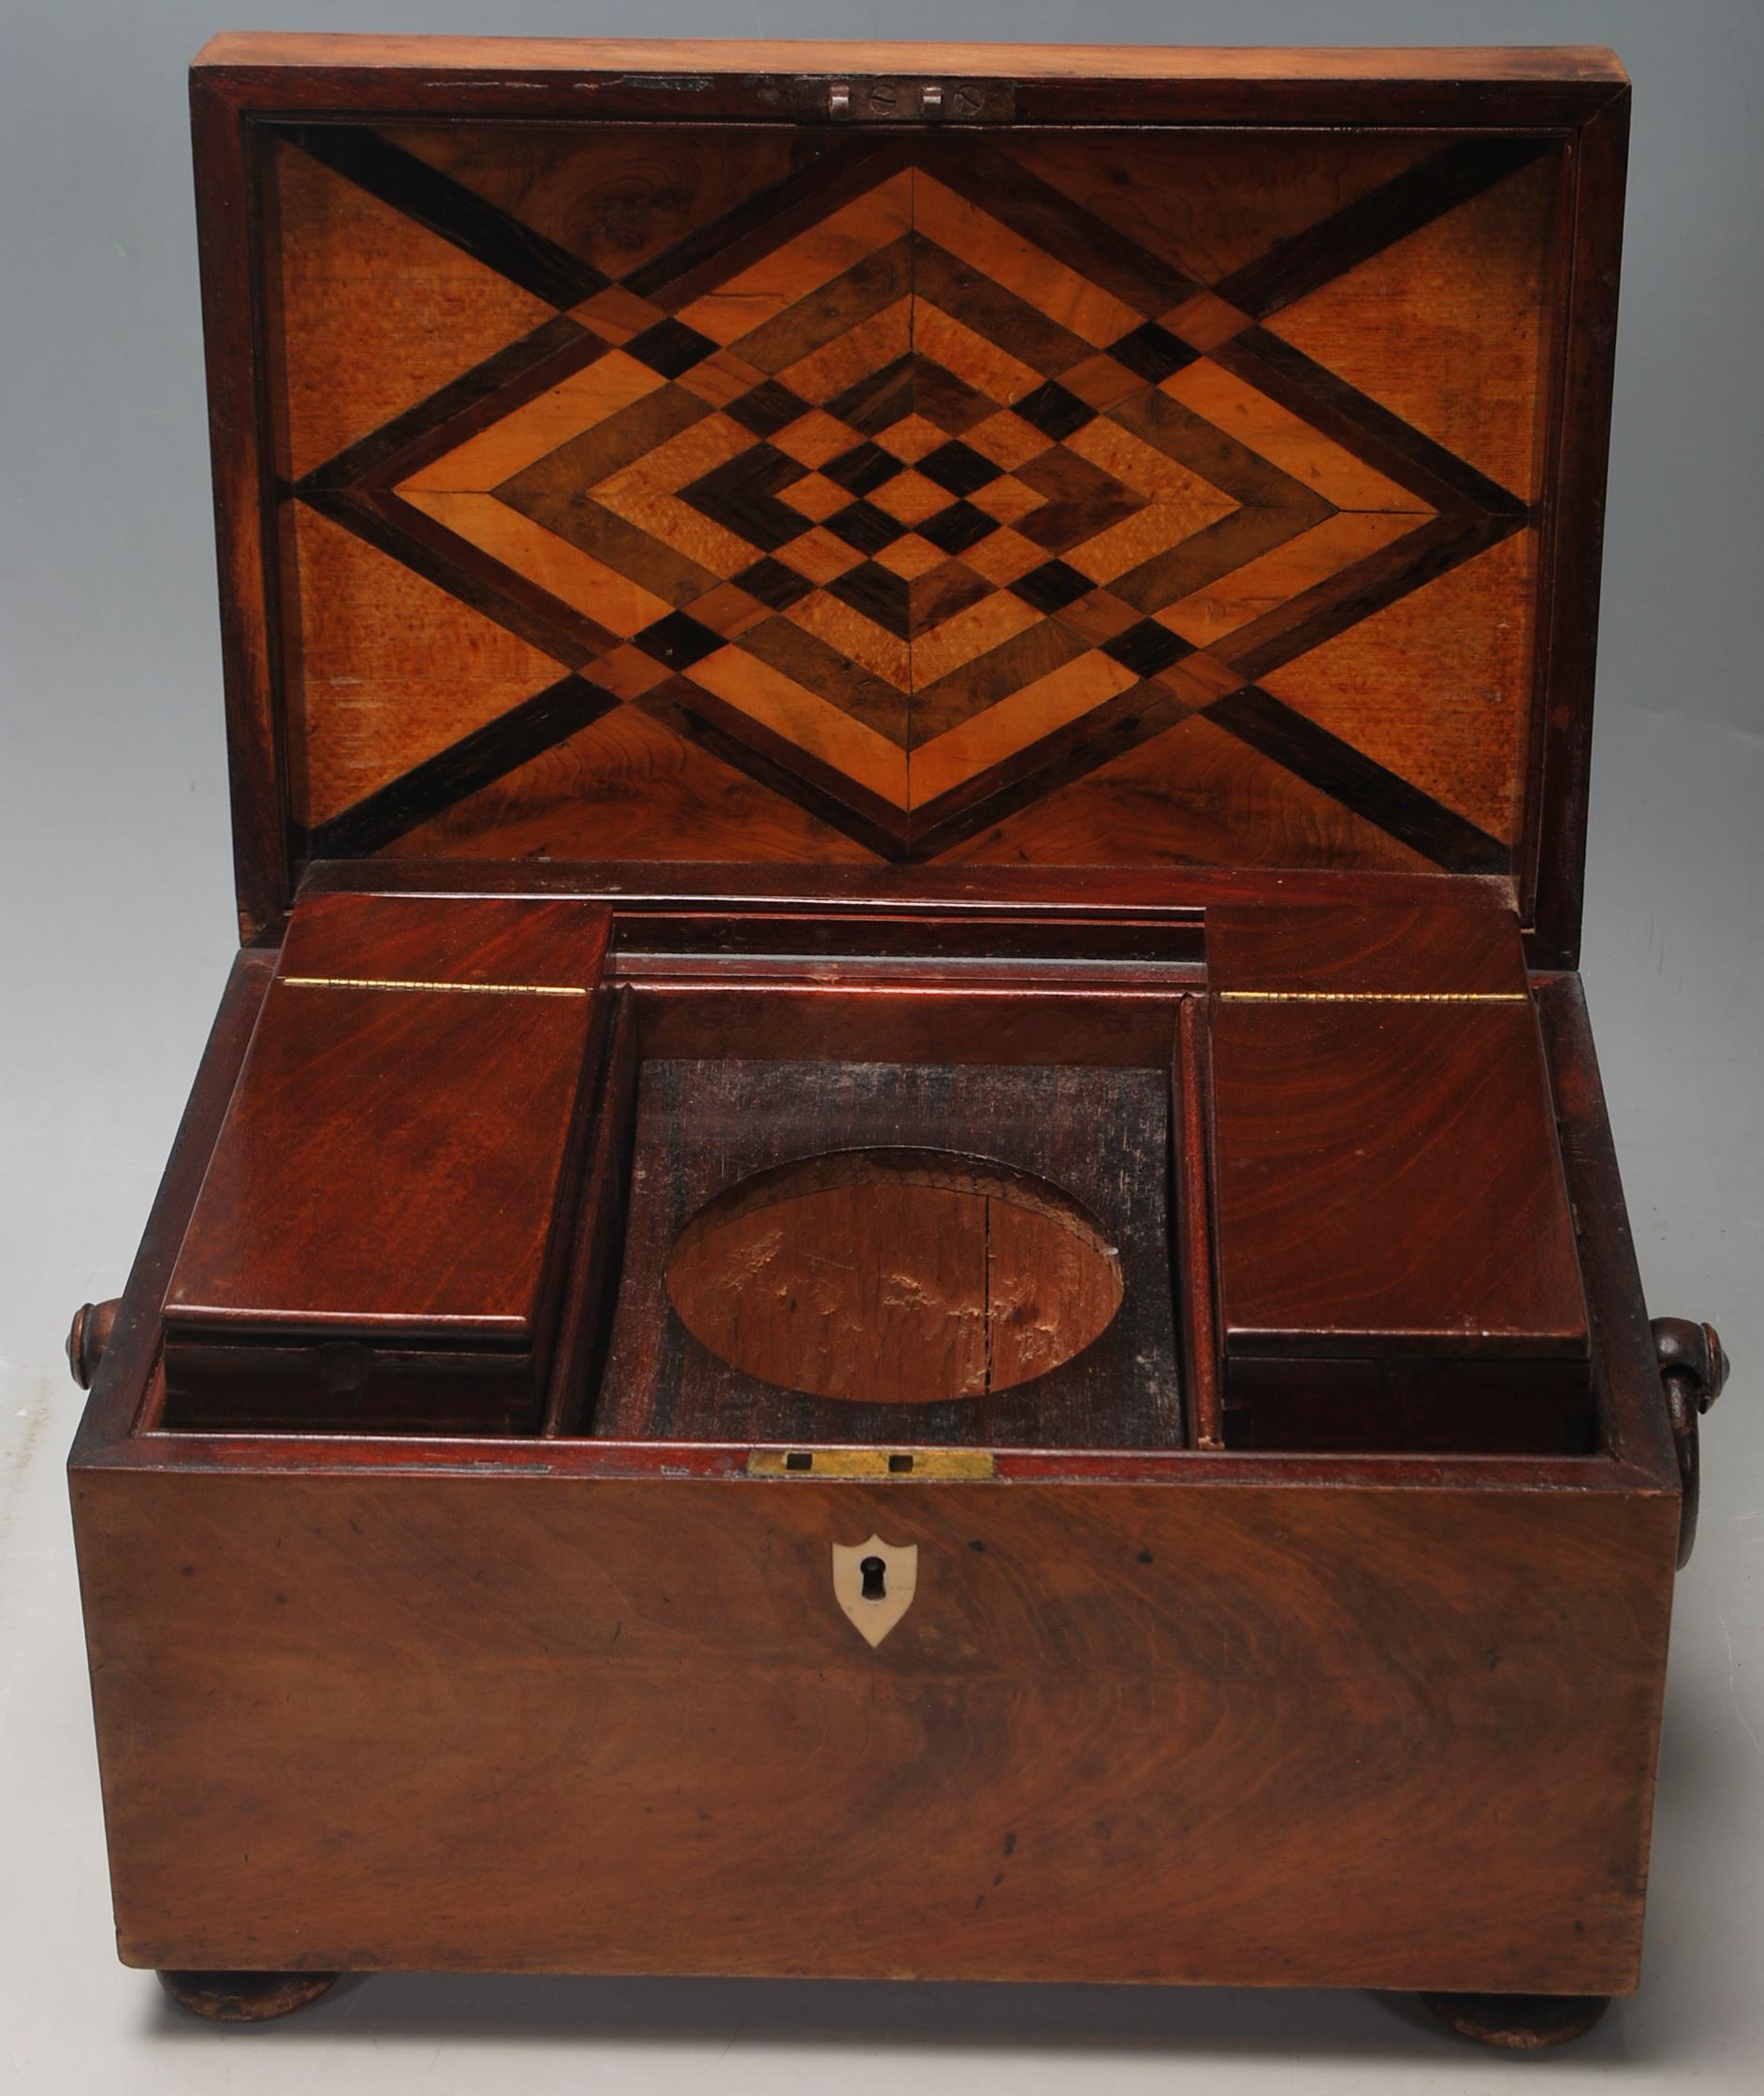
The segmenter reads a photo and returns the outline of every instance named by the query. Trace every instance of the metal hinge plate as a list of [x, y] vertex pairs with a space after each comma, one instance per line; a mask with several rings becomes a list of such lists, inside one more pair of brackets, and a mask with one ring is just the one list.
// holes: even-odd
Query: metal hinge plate
[[959, 124], [1010, 124], [1015, 117], [1015, 82], [1006, 80], [968, 78], [941, 80], [910, 76], [855, 76], [842, 79], [815, 76], [798, 78], [793, 84], [792, 103], [799, 116], [859, 123]]

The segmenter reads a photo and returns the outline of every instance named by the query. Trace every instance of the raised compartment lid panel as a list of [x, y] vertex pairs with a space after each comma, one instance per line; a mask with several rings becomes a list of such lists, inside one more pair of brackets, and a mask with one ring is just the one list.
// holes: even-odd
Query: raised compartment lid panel
[[[246, 917], [272, 917], [309, 859], [397, 857], [1012, 866], [1290, 866], [1511, 875], [1520, 911], [1566, 953], [1574, 936], [1626, 95], [1620, 68], [1584, 54], [1481, 54], [1456, 77], [1432, 53], [1246, 68], [1201, 53], [1127, 54], [1112, 81], [1096, 54], [1039, 52], [1007, 92], [939, 101], [978, 120], [841, 121], [834, 88], [875, 55], [812, 46], [788, 76], [734, 47], [694, 47], [690, 81], [654, 46], [645, 98], [589, 44], [514, 66], [508, 46], [399, 52], [372, 39], [230, 39], [195, 76]], [[956, 84], [974, 55], [902, 48], [926, 72]]]
[[364, 1334], [370, 1328], [430, 1337], [532, 1342], [578, 1093], [591, 1004], [607, 942], [607, 911], [590, 903], [335, 895], [313, 898], [297, 912], [175, 1268], [166, 1303], [168, 1322], [189, 1331]]
[[1586, 1446], [1593, 1412], [1587, 1308], [1541, 1045], [1515, 918], [1483, 901], [1450, 900], [1410, 912], [1297, 905], [1276, 912], [1229, 908], [1208, 913], [1216, 1242], [1227, 1438], [1257, 1446], [1476, 1448], [1566, 1452]]

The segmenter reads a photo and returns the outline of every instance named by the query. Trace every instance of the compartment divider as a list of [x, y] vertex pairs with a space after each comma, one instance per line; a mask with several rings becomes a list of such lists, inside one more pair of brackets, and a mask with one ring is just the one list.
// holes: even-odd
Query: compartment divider
[[1173, 1279], [1187, 1400], [1185, 1414], [1190, 1446], [1219, 1451], [1225, 1447], [1218, 1374], [1217, 1327], [1211, 1237], [1211, 1170], [1207, 1130], [1210, 1117], [1208, 1052], [1204, 997], [1186, 996], [1179, 1008], [1173, 1074], [1172, 1139], [1174, 1171], [1173, 1233]]
[[590, 1056], [600, 1060], [590, 1138], [591, 1146], [564, 1291], [562, 1315], [540, 1431], [541, 1438], [557, 1438], [589, 1430], [597, 1399], [621, 1272], [640, 1059], [635, 994], [627, 987], [602, 995]]

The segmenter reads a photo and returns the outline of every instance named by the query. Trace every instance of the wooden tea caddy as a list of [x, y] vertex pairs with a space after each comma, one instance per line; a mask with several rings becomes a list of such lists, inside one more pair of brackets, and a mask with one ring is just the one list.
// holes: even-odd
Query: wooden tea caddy
[[1005, 1978], [1418, 1988], [1469, 2034], [1530, 2045], [1571, 2035], [1636, 1981], [1671, 1586], [1694, 1523], [1698, 1420], [1725, 1366], [1706, 1327], [1646, 1320], [1576, 967], [1627, 86], [1604, 51], [1224, 52], [999, 47], [574, 44], [242, 36], [211, 44], [192, 75], [242, 945], [126, 1292], [77, 1319], [69, 1355], [91, 1397], [70, 1463], [121, 1955], [210, 2016], [281, 2014], [348, 1968]]

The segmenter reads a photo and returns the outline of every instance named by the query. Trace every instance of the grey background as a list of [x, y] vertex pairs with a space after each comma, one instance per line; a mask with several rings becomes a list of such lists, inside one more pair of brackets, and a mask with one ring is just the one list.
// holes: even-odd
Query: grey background
[[1740, 1367], [1709, 1428], [1702, 1543], [1678, 1594], [1643, 1992], [1580, 2048], [1531, 2073], [1753, 2090], [1764, 2071], [1764, 1319], [1760, 1319], [1759, 891], [1764, 726], [1755, 671], [1761, 604], [1758, 370], [1764, 9], [1754, 0], [907, 0], [459, 6], [449, 1], [11, 0], [0, 17], [0, 2090], [481, 2088], [775, 2089], [911, 2072], [923, 2091], [1249, 2087], [1461, 2089], [1510, 2070], [1363, 1996], [385, 1978], [343, 1989], [310, 2015], [259, 2033], [220, 2034], [163, 2008], [151, 1979], [115, 1965], [62, 1465], [79, 1405], [58, 1354], [68, 1313], [124, 1279], [233, 943], [215, 608], [182, 66], [217, 26], [1233, 42], [1610, 41], [1636, 76], [1636, 122], [1614, 438], [1584, 965], [1651, 1306], [1716, 1319]]

